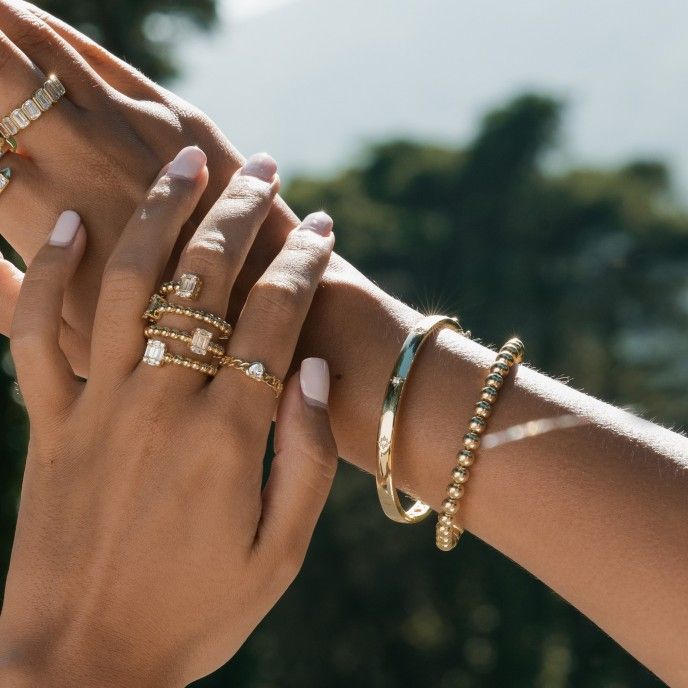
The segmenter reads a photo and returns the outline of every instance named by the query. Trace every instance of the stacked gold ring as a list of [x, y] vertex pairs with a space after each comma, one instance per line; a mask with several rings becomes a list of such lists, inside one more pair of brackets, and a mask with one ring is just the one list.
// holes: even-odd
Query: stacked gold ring
[[213, 341], [213, 333], [200, 327], [190, 332], [186, 330], [158, 325], [157, 321], [165, 314], [174, 314], [186, 316], [210, 325], [219, 331], [221, 339], [227, 339], [232, 331], [231, 325], [220, 317], [207, 311], [169, 303], [163, 295], [174, 294], [181, 298], [197, 299], [202, 287], [202, 281], [199, 276], [189, 273], [184, 273], [178, 282], [167, 282], [162, 285], [159, 293], [152, 296], [148, 307], [142, 317], [150, 322], [143, 330], [147, 343], [142, 362], [155, 367], [171, 364], [198, 371], [212, 377], [218, 373], [219, 362], [205, 361], [168, 352], [164, 339], [176, 340], [187, 344], [192, 352], [202, 356], [209, 355], [218, 360], [225, 356], [225, 350], [221, 345]]
[[524, 354], [524, 346], [520, 339], [511, 338], [500, 350], [485, 380], [485, 385], [476, 404], [473, 417], [470, 419], [468, 431], [463, 438], [463, 446], [457, 454], [457, 465], [452, 470], [451, 481], [447, 487], [447, 496], [442, 505], [442, 511], [438, 517], [436, 529], [436, 546], [442, 551], [450, 551], [457, 545], [463, 529], [454, 522], [460, 506], [460, 501], [465, 492], [465, 486], [470, 476], [470, 469], [475, 460], [475, 454], [481, 442], [481, 438], [505, 380], [513, 366], [522, 362]]
[[143, 358], [143, 362], [154, 367], [159, 367], [165, 364], [171, 364], [198, 371], [212, 377], [216, 375], [218, 371], [218, 365], [167, 352], [165, 343], [157, 339], [148, 339], [146, 349]]
[[158, 294], [156, 294], [151, 297], [148, 308], [144, 313], [142, 317], [154, 323], [158, 321], [164, 314], [171, 314], [187, 316], [210, 325], [220, 332], [220, 339], [228, 339], [232, 331], [232, 326], [228, 322], [216, 315], [205, 310], [172, 304]]
[[62, 98], [67, 90], [56, 76], [51, 75], [47, 81], [27, 100], [9, 114], [0, 119], [0, 134], [3, 140], [3, 148], [5, 144], [12, 150], [16, 150], [16, 142], [14, 138], [20, 131], [25, 129], [34, 121], [38, 119]]
[[160, 325], [150, 325], [145, 328], [144, 333], [147, 338], [159, 338], [176, 340], [188, 345], [192, 352], [199, 355], [204, 355], [208, 354], [216, 358], [220, 358], [225, 355], [225, 349], [220, 345], [212, 341], [212, 333], [197, 327], [193, 332], [175, 328], [159, 326]]

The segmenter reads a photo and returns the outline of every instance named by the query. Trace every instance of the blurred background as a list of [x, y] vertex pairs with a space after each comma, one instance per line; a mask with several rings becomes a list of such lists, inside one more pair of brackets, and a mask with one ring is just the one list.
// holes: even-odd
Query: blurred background
[[[572, 385], [682, 430], [688, 417], [688, 364], [684, 355], [688, 316], [688, 213], [684, 204], [688, 169], [688, 99], [685, 39], [688, 5], [678, 0], [545, 0], [461, 2], [446, 0], [39, 0], [39, 4], [71, 22], [209, 113], [244, 153], [267, 150], [279, 160], [287, 199], [299, 214], [322, 206], [336, 218], [338, 251], [387, 289], [420, 308], [461, 314], [463, 324], [486, 340], [497, 342], [513, 330], [524, 336], [532, 363], [552, 375], [570, 377]], [[662, 685], [595, 626], [519, 567], [468, 535], [452, 557], [434, 551], [432, 526], [400, 529], [381, 516], [370, 477], [343, 465], [301, 577], [234, 659], [197, 687], [273, 688], [426, 686], [435, 688], [512, 687], [645, 687]], [[0, 519], [3, 567], [9, 559], [27, 432], [24, 412], [14, 395], [11, 363], [3, 340], [0, 386]]]

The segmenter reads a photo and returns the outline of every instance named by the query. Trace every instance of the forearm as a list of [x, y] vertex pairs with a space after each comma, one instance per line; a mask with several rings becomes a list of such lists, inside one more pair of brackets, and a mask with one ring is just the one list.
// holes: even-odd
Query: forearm
[[[681, 672], [683, 639], [688, 631], [688, 609], [682, 588], [688, 577], [688, 441], [683, 437], [636, 418], [523, 366], [505, 385], [474, 468], [458, 520], [466, 528], [532, 572], [596, 622], [627, 649], [665, 679], [677, 685], [688, 680]], [[304, 353], [327, 357], [333, 372], [332, 418], [341, 455], [372, 474], [375, 466], [377, 424], [388, 377], [403, 340], [419, 314], [358, 278], [337, 258], [308, 321], [304, 336]], [[397, 483], [437, 508], [443, 499], [458, 447], [494, 352], [455, 334], [443, 332], [422, 350], [407, 385], [400, 417], [395, 460]], [[505, 440], [504, 431], [510, 428], [517, 439]]]

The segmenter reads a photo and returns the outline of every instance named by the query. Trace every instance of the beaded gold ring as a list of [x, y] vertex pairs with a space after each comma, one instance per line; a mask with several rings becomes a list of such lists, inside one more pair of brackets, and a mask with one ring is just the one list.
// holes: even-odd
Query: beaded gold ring
[[162, 284], [159, 292], [162, 296], [166, 296], [174, 294], [180, 298], [195, 300], [199, 297], [203, 286], [203, 281], [198, 275], [191, 273], [185, 273], [180, 276], [179, 281], [169, 281]]
[[157, 293], [151, 297], [148, 308], [141, 317], [153, 323], [157, 322], [164, 314], [171, 314], [187, 316], [210, 325], [215, 328], [220, 332], [220, 339], [228, 339], [232, 331], [232, 326], [228, 322], [216, 315], [204, 310], [191, 308], [170, 303]]
[[192, 352], [199, 355], [204, 355], [209, 354], [214, 357], [219, 358], [225, 355], [225, 351], [223, 347], [212, 340], [212, 333], [201, 328], [196, 328], [191, 332], [184, 330], [156, 325], [148, 325], [144, 331], [144, 335], [148, 338], [159, 338], [176, 340], [188, 345]]
[[148, 339], [142, 362], [154, 367], [160, 367], [167, 364], [175, 365], [203, 373], [213, 378], [218, 372], [218, 366], [214, 364], [167, 352], [165, 342], [158, 339]]
[[447, 495], [442, 504], [442, 511], [439, 515], [436, 527], [436, 546], [442, 551], [451, 551], [457, 544], [464, 530], [454, 522], [460, 506], [460, 501], [465, 493], [465, 486], [470, 477], [470, 469], [473, 465], [476, 457], [476, 452], [480, 445], [481, 438], [505, 380], [513, 366], [521, 363], [524, 355], [524, 346], [520, 339], [512, 337], [500, 350], [485, 380], [485, 386], [481, 389], [480, 397], [476, 404], [473, 417], [469, 421], [468, 431], [463, 438], [463, 446], [457, 454], [457, 465], [452, 469], [451, 481], [447, 487]]

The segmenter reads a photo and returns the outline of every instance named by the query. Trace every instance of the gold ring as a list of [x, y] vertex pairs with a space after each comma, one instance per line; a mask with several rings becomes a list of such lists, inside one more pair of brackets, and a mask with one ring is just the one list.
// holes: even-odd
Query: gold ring
[[142, 362], [154, 367], [160, 367], [167, 364], [170, 364], [198, 371], [212, 377], [216, 375], [218, 371], [218, 365], [167, 352], [165, 342], [158, 339], [148, 339]]
[[221, 367], [232, 368], [242, 371], [250, 378], [268, 385], [273, 391], [278, 398], [283, 389], [283, 382], [277, 377], [272, 375], [267, 372], [263, 363], [259, 362], [248, 362], [236, 357], [229, 355], [225, 355], [220, 359], [219, 364]]
[[14, 152], [17, 150], [17, 143], [15, 137], [10, 137], [6, 139], [0, 136], [0, 158], [9, 151]]
[[10, 168], [4, 168], [0, 170], [0, 194], [7, 188], [11, 181], [12, 176], [12, 172]]
[[159, 293], [163, 296], [167, 296], [173, 294], [181, 298], [196, 300], [200, 294], [203, 285], [203, 281], [199, 276], [192, 273], [185, 273], [180, 276], [179, 281], [174, 281], [164, 282], [161, 286]]
[[406, 381], [410, 373], [417, 353], [429, 336], [438, 329], [446, 327], [464, 335], [469, 333], [464, 332], [456, 319], [443, 316], [427, 316], [417, 323], [404, 342], [390, 377], [383, 404], [378, 430], [376, 483], [378, 496], [382, 509], [386, 516], [395, 522], [411, 524], [420, 522], [430, 514], [431, 507], [418, 499], [409, 507], [404, 509], [393, 479], [393, 454], [397, 414], [402, 397]]
[[170, 303], [157, 293], [151, 297], [148, 308], [141, 317], [155, 324], [164, 314], [171, 314], [187, 316], [215, 327], [221, 334], [219, 339], [228, 339], [232, 331], [232, 327], [228, 322], [216, 315], [204, 310], [191, 308]]
[[199, 355], [204, 355], [209, 354], [219, 359], [226, 354], [223, 347], [212, 340], [212, 333], [201, 328], [197, 328], [192, 332], [174, 328], [155, 325], [150, 325], [145, 328], [144, 333], [147, 338], [166, 338], [180, 341], [188, 345], [192, 352]]
[[3, 144], [7, 143], [12, 150], [16, 149], [16, 141], [12, 138], [34, 121], [38, 119], [62, 98], [67, 90], [56, 76], [51, 75], [47, 81], [27, 100], [10, 114], [0, 118], [0, 134], [3, 140]]

